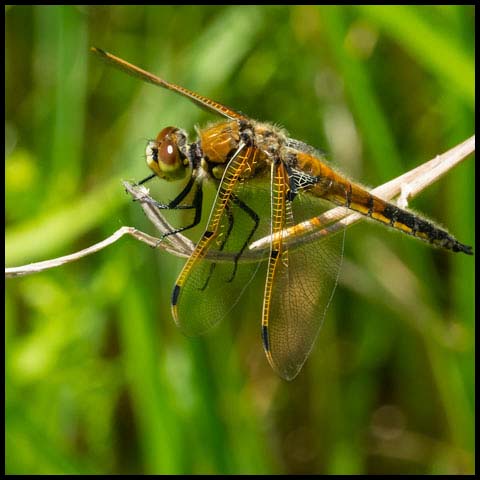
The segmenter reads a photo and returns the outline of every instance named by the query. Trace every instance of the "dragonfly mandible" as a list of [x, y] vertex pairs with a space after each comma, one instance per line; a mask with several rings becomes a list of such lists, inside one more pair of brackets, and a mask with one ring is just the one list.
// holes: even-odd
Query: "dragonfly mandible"
[[[293, 236], [302, 236], [309, 228], [309, 220], [333, 204], [358, 212], [389, 227], [444, 249], [471, 254], [472, 249], [426, 219], [377, 197], [361, 186], [350, 181], [326, 163], [323, 153], [300, 141], [290, 138], [284, 130], [269, 123], [259, 122], [218, 102], [163, 79], [98, 48], [92, 48], [93, 52], [112, 65], [145, 81], [175, 92], [189, 99], [199, 106], [223, 117], [222, 121], [198, 130], [198, 140], [189, 143], [186, 131], [175, 127], [164, 128], [146, 147], [146, 161], [153, 173], [140, 183], [156, 177], [170, 181], [185, 179], [187, 184], [174, 200], [165, 204], [155, 202], [160, 209], [189, 209], [194, 211], [192, 222], [167, 234], [173, 234], [192, 228], [201, 221], [204, 183], [214, 182], [216, 195], [204, 232], [180, 273], [173, 289], [171, 300], [172, 314], [177, 325], [188, 335], [202, 334], [220, 322], [236, 305], [255, 275], [264, 274], [263, 303], [261, 317], [261, 337], [266, 356], [274, 371], [287, 381], [296, 378], [314, 345], [337, 283], [343, 248], [343, 234], [337, 234], [317, 242], [307, 242], [296, 248], [290, 248], [281, 233], [288, 229]], [[271, 239], [269, 252], [263, 262], [251, 263], [240, 262], [252, 241], [266, 235]], [[231, 263], [208, 261], [205, 256], [211, 251], [230, 252], [233, 258]]]

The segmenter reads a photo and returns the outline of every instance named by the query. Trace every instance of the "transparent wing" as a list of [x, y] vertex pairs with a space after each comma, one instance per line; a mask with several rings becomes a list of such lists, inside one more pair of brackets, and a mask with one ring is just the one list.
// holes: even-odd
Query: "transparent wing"
[[[253, 168], [256, 160], [256, 148], [246, 148], [229, 162], [215, 200], [207, 227], [195, 250], [183, 268], [177, 280], [172, 296], [172, 313], [177, 324], [186, 335], [196, 335], [204, 333], [220, 322], [235, 305], [246, 290], [257, 272], [263, 268], [261, 262], [244, 262], [242, 257], [252, 239], [261, 237], [268, 233], [262, 223], [269, 211], [269, 191], [254, 182], [243, 182], [239, 179], [246, 169]], [[204, 258], [207, 252], [230, 254], [230, 258], [237, 256], [239, 261], [210, 261]]]
[[[221, 183], [207, 227], [194, 252], [179, 275], [172, 297], [172, 312], [178, 326], [188, 335], [196, 335], [204, 333], [219, 323], [236, 305], [256, 275], [262, 275], [265, 280], [265, 291], [256, 293], [260, 300], [263, 294], [262, 334], [266, 355], [274, 370], [282, 377], [289, 380], [297, 375], [313, 347], [335, 288], [340, 267], [343, 244], [343, 234], [337, 234], [324, 240], [289, 248], [278, 233], [289, 227], [298, 226], [303, 221], [318, 215], [331, 206], [329, 202], [300, 192], [291, 200], [288, 194], [288, 176], [280, 164], [272, 167], [271, 180], [256, 178], [243, 182], [239, 178], [250, 169], [255, 170], [255, 148], [245, 148], [229, 163]], [[254, 262], [244, 261], [249, 243], [273, 233], [270, 252], [261, 260]], [[238, 255], [239, 262], [209, 261], [204, 257], [209, 252]], [[298, 227], [298, 235], [305, 233]]]
[[[284, 379], [291, 380], [298, 374], [312, 349], [322, 325], [328, 307], [336, 287], [343, 253], [344, 231], [323, 240], [305, 244], [294, 248], [289, 248], [278, 234], [272, 245], [266, 282], [262, 324], [262, 334], [266, 355], [273, 369]], [[293, 201], [289, 200], [283, 185], [287, 183], [286, 172], [281, 172], [281, 165], [274, 176], [272, 190], [272, 234], [277, 233], [285, 228], [297, 225], [331, 207], [330, 203], [301, 192], [297, 194]], [[299, 228], [298, 235], [303, 232]]]
[[247, 117], [220, 103], [183, 87], [167, 81], [124, 60], [114, 55], [96, 47], [91, 47], [91, 51], [97, 55], [103, 60], [118, 69], [123, 71], [144, 81], [173, 91], [187, 98], [197, 105], [209, 111], [212, 111], [230, 119], [246, 119]]

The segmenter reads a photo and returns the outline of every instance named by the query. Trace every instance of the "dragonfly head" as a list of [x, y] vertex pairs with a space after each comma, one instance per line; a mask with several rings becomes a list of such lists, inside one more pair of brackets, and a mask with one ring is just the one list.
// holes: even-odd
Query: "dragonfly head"
[[189, 162], [185, 155], [182, 153], [181, 148], [186, 144], [186, 136], [184, 132], [174, 127], [165, 127], [158, 135], [156, 139], [148, 142], [146, 149], [146, 159], [148, 167], [159, 177], [168, 180], [177, 180], [185, 177]]

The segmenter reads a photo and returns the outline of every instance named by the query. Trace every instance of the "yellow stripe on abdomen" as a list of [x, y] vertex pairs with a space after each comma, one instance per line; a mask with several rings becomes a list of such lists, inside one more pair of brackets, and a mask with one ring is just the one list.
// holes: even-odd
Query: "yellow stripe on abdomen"
[[463, 252], [467, 254], [472, 254], [472, 248], [459, 242], [447, 232], [437, 227], [432, 223], [406, 210], [400, 208], [373, 195], [360, 186], [350, 182], [325, 166], [322, 171], [326, 176], [318, 181], [309, 191], [313, 195], [326, 199], [338, 205], [348, 208], [398, 230], [440, 247], [457, 252]]

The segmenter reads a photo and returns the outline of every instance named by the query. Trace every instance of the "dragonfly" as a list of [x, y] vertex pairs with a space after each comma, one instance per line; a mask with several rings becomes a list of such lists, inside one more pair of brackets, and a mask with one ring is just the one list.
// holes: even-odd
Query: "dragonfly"
[[[337, 284], [343, 252], [344, 232], [328, 236], [321, 240], [292, 246], [283, 232], [289, 231], [289, 238], [300, 238], [308, 233], [320, 213], [335, 205], [357, 212], [388, 227], [447, 250], [472, 255], [472, 248], [461, 243], [446, 231], [418, 215], [379, 198], [360, 185], [349, 180], [327, 163], [324, 153], [301, 141], [289, 137], [286, 131], [270, 123], [257, 121], [240, 112], [193, 91], [165, 80], [101, 49], [92, 47], [92, 51], [108, 63], [129, 74], [185, 97], [198, 106], [220, 116], [222, 120], [197, 130], [198, 138], [190, 142], [186, 130], [166, 126], [146, 147], [146, 162], [152, 173], [139, 183], [144, 183], [156, 177], [168, 181], [182, 180], [186, 183], [176, 198], [167, 203], [154, 202], [157, 208], [165, 210], [191, 210], [194, 218], [186, 225], [170, 230], [164, 235], [173, 235], [193, 228], [201, 222], [204, 186], [213, 183], [216, 194], [202, 235], [177, 278], [171, 297], [171, 312], [176, 323], [187, 336], [203, 334], [215, 326], [227, 315], [235, 312], [236, 306], [257, 275], [264, 275], [263, 291], [253, 293], [264, 298], [261, 310], [261, 337], [267, 360], [280, 377], [290, 381], [297, 376], [313, 348]], [[269, 238], [269, 247], [261, 261], [248, 262], [248, 249], [258, 238]], [[230, 253], [231, 262], [210, 260], [212, 253]]]

